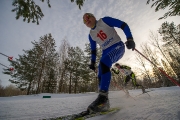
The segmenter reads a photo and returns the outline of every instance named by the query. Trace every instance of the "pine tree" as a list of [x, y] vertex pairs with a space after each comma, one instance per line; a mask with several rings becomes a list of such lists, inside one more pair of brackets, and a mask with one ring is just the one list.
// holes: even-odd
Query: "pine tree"
[[[36, 93], [40, 93], [38, 92], [42, 91], [43, 85], [43, 83], [42, 85], [44, 79], [47, 81], [57, 80], [55, 74], [56, 76], [56, 68], [57, 54], [55, 51], [55, 41], [52, 37], [50, 33], [49, 35], [45, 35], [45, 36], [40, 38], [40, 42], [33, 42], [31, 43], [35, 46], [32, 49], [28, 50], [23, 50], [24, 52], [24, 54], [18, 56], [20, 57], [13, 61], [8, 61], [10, 62], [12, 67], [15, 68], [14, 72], [12, 73], [9, 71], [5, 69], [3, 73], [6, 74], [10, 75], [10, 76], [15, 79], [11, 80], [10, 81], [10, 82], [16, 84], [16, 86], [22, 90], [27, 90], [27, 94], [30, 94], [32, 90], [32, 92], [36, 91]], [[55, 85], [54, 88], [52, 89], [55, 89]]]
[[[162, 17], [158, 19], [163, 19], [164, 17], [164, 19], [168, 17], [169, 16], [176, 16], [176, 15], [180, 16], [180, 1], [178, 0], [157, 0], [150, 6], [152, 7], [156, 6], [155, 11], [156, 12], [162, 9], [164, 10], [165, 8], [169, 8], [169, 11], [165, 13], [163, 17]], [[147, 4], [149, 4], [151, 0], [148, 0], [147, 0]], [[153, 1], [155, 0], [152, 0]]]
[[[165, 72], [169, 75], [171, 76], [175, 76], [174, 75], [172, 71], [168, 65], [164, 60], [161, 60], [162, 62], [163, 67]], [[170, 86], [174, 85], [166, 76], [163, 80], [163, 86]]]
[[65, 63], [64, 65], [64, 63], [68, 56], [68, 49], [70, 46], [67, 40], [65, 38], [63, 41], [62, 39], [62, 44], [60, 45], [58, 54], [59, 56], [58, 63], [57, 67], [58, 65], [58, 72], [59, 74], [58, 79], [59, 77], [58, 84], [58, 91], [59, 93], [64, 92], [66, 92], [67, 85], [66, 82], [66, 75], [67, 67]]
[[67, 73], [69, 77], [69, 93], [72, 93], [72, 88], [74, 88], [74, 93], [77, 93], [79, 91], [78, 88], [79, 81], [82, 80], [81, 75], [82, 69], [83, 71], [82, 67], [84, 66], [83, 64], [83, 60], [84, 54], [82, 50], [78, 47], [70, 47], [68, 50], [68, 57], [65, 62], [64, 64], [66, 64], [67, 68], [66, 74]]
[[159, 32], [160, 34], [163, 38], [162, 39], [164, 43], [165, 41], [165, 45], [169, 45], [167, 46], [175, 44], [179, 46], [180, 48], [180, 32], [177, 27], [174, 23], [174, 22], [171, 23], [165, 22], [161, 25], [161, 28], [159, 28]]
[[[14, 0], [12, 4], [15, 8], [12, 9], [12, 12], [16, 12], [16, 19], [20, 19], [18, 18], [23, 17], [23, 20], [25, 23], [26, 19], [28, 23], [32, 21], [32, 23], [37, 23], [38, 26], [39, 24], [39, 20], [41, 20], [44, 15], [39, 5], [36, 4], [34, 0]], [[82, 7], [85, 0], [76, 0], [76, 3], [79, 7], [80, 10], [81, 8]], [[51, 8], [50, 1], [51, 0], [46, 0], [49, 8]], [[45, 1], [43, 0], [39, 0], [43, 2]], [[74, 0], [71, 0], [71, 2], [74, 2]]]
[[173, 70], [177, 76], [178, 80], [179, 78], [179, 84], [180, 82], [180, 73], [179, 69], [180, 65], [178, 58], [177, 58], [170, 52], [169, 51], [170, 58], [171, 56], [172, 62], [170, 63], [171, 65]]
[[51, 34], [47, 34], [42, 37], [41, 36], [39, 42], [35, 42], [34, 45], [39, 47], [40, 51], [39, 58], [38, 56], [39, 62], [38, 61], [39, 65], [38, 74], [37, 85], [37, 89], [36, 93], [40, 93], [43, 84], [42, 84], [44, 80], [43, 78], [48, 78], [47, 74], [49, 73], [48, 69], [50, 68], [54, 70], [55, 68], [56, 70], [56, 60], [58, 59], [58, 55], [55, 50], [55, 41], [52, 37]]
[[8, 80], [12, 83], [16, 84], [16, 86], [22, 90], [28, 89], [27, 90], [27, 94], [30, 94], [30, 90], [32, 86], [32, 84], [36, 78], [37, 72], [37, 55], [35, 49], [30, 49], [32, 50], [24, 50], [24, 54], [23, 55], [19, 55], [19, 59], [18, 57], [15, 61], [9, 61], [13, 67], [14, 68], [15, 68], [14, 72], [12, 74], [11, 72], [4, 69], [4, 72], [2, 73], [10, 75], [10, 76], [15, 79], [11, 80]]

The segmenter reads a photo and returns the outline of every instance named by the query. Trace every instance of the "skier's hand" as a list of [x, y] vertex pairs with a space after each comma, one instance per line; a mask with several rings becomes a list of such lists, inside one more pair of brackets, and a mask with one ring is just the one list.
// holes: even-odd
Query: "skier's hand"
[[91, 65], [90, 63], [89, 68], [93, 70], [94, 72], [95, 70], [95, 62], [91, 62]]
[[127, 49], [130, 49], [134, 50], [135, 48], [135, 43], [133, 39], [129, 39], [125, 42]]
[[111, 70], [114, 72], [116, 71], [112, 68]]

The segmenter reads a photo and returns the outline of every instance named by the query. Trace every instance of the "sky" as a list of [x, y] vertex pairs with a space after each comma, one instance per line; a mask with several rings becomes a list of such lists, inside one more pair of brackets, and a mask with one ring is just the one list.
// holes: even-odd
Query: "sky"
[[[150, 31], [157, 31], [160, 27], [162, 23], [166, 21], [171, 22], [173, 21], [176, 25], [180, 24], [179, 16], [171, 17], [162, 20], [158, 20], [158, 18], [162, 17], [167, 10], [167, 9], [158, 11], [160, 12], [155, 12], [155, 7], [151, 8], [151, 4], [146, 5], [147, 0], [133, 0], [129, 1], [125, 0], [106, 0], [106, 2], [103, 0], [86, 0], [83, 6], [80, 11], [76, 3], [71, 3], [70, 0], [50, 0], [51, 8], [48, 8], [46, 1], [43, 3], [38, 0], [34, 1], [40, 6], [45, 16], [40, 21], [39, 25], [32, 23], [23, 22], [22, 17], [18, 20], [15, 19], [15, 12], [10, 12], [14, 8], [12, 5], [12, 0], [0, 0], [0, 16], [1, 14], [0, 23], [0, 52], [9, 56], [13, 56], [14, 58], [18, 58], [18, 55], [22, 55], [24, 52], [21, 50], [30, 50], [33, 46], [30, 41], [39, 41], [40, 37], [45, 35], [51, 33], [56, 42], [57, 50], [61, 43], [63, 39], [67, 39], [70, 45], [75, 47], [77, 46], [84, 50], [85, 44], [89, 42], [88, 38], [89, 30], [83, 23], [82, 17], [84, 13], [88, 12], [92, 13], [96, 16], [97, 20], [103, 17], [108, 16], [116, 18], [121, 20], [127, 23], [131, 30], [134, 40], [136, 44], [136, 49], [140, 51], [140, 45], [143, 43], [148, 42], [149, 36]], [[119, 62], [125, 64], [132, 66], [136, 65], [134, 58], [136, 52], [126, 49], [124, 56]], [[10, 84], [9, 80], [10, 77], [2, 73], [4, 67], [0, 65], [0, 77], [1, 83], [4, 87]], [[120, 36], [123, 42], [126, 42], [126, 37], [122, 30], [118, 28], [115, 28]], [[9, 62], [8, 62], [6, 57], [0, 55], [0, 63], [9, 66]]]
[[[109, 101], [112, 108], [120, 108], [120, 111], [116, 112], [116, 113], [99, 116], [87, 119], [88, 120], [180, 120], [180, 99], [179, 101], [180, 95], [180, 88], [176, 86], [172, 87], [152, 88], [145, 90], [150, 91], [148, 94], [144, 94], [140, 95], [142, 92], [140, 89], [130, 90], [129, 91], [131, 97], [127, 97], [123, 91], [109, 91]], [[0, 97], [0, 120], [40, 120], [50, 118], [54, 118], [66, 115], [76, 114], [86, 110], [87, 106], [96, 98], [98, 94], [96, 93], [71, 94], [54, 94], [42, 93], [44, 94], [30, 95], [24, 95], [9, 97]], [[44, 96], [51, 96], [51, 98], [41, 98]]]

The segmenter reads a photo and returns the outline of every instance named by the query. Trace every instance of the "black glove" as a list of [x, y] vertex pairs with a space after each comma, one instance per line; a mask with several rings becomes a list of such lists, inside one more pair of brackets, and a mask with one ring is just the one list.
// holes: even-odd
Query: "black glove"
[[90, 65], [89, 64], [89, 68], [93, 70], [94, 72], [95, 70], [95, 62], [92, 61]]
[[127, 49], [130, 49], [134, 50], [135, 48], [135, 43], [133, 39], [129, 39], [125, 42]]
[[116, 71], [112, 68], [111, 70], [114, 72]]

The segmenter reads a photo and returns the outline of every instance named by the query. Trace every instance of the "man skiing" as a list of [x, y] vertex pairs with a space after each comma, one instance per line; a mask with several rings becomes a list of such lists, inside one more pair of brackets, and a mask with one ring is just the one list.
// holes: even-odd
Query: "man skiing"
[[142, 92], [145, 93], [145, 90], [143, 86], [136, 83], [136, 78], [134, 73], [131, 69], [131, 67], [124, 65], [120, 65], [118, 62], [117, 64], [116, 62], [115, 67], [117, 67], [118, 70], [112, 69], [114, 68], [110, 69], [116, 74], [119, 74], [120, 71], [124, 76], [125, 74], [124, 81], [124, 86], [126, 89], [127, 84], [130, 80], [131, 79], [134, 86], [137, 87], [141, 86]]
[[124, 22], [120, 20], [110, 17], [104, 17], [97, 20], [96, 19], [94, 15], [90, 13], [85, 13], [83, 16], [83, 21], [85, 25], [89, 28], [90, 28], [89, 38], [91, 50], [91, 63], [89, 66], [89, 68], [95, 71], [96, 53], [96, 44], [97, 42], [100, 46], [102, 50], [102, 56], [99, 62], [98, 69], [99, 89], [99, 94], [95, 101], [94, 101], [89, 105], [87, 109], [90, 113], [94, 113], [108, 110], [110, 107], [109, 103], [108, 94], [109, 86], [111, 78], [111, 74], [110, 69], [113, 63], [117, 62], [124, 55], [125, 49], [124, 43], [122, 42], [120, 37], [117, 33], [114, 27], [117, 27], [122, 29], [126, 36], [127, 40], [125, 43], [127, 48], [130, 49], [134, 50], [135, 48], [135, 43], [132, 36], [129, 26]]

